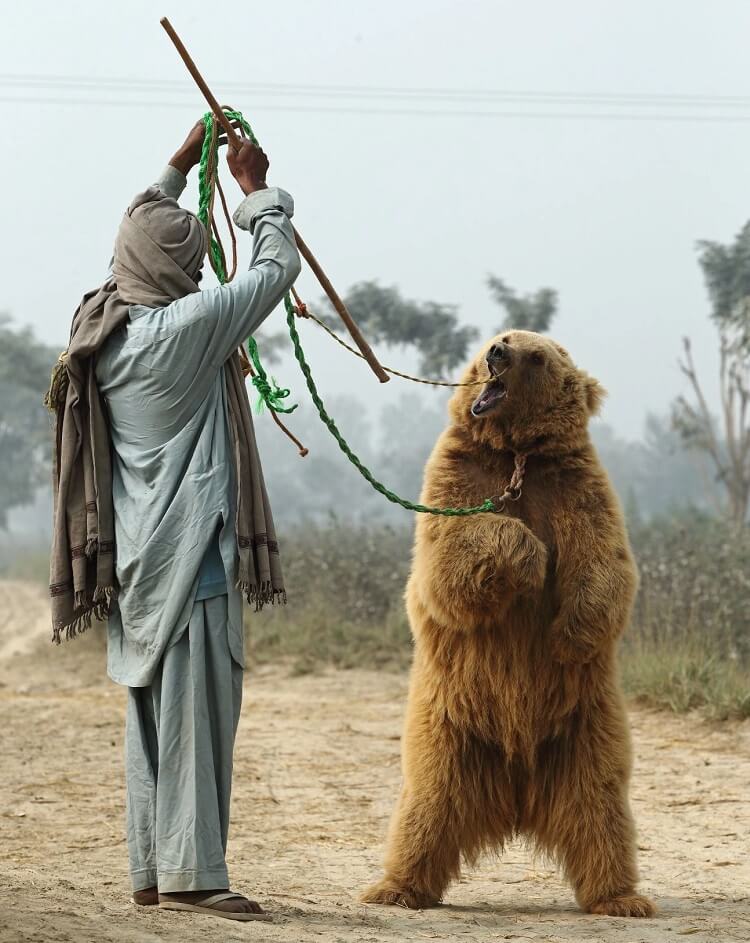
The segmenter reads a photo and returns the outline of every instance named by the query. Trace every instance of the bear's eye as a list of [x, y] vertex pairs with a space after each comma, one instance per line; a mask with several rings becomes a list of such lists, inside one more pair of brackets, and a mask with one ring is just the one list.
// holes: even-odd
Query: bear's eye
[[544, 357], [541, 353], [535, 352], [531, 354], [531, 359], [532, 363], [539, 366], [544, 365], [545, 361]]
[[502, 342], [507, 345], [510, 343], [510, 335], [506, 335], [503, 339], [502, 337]]

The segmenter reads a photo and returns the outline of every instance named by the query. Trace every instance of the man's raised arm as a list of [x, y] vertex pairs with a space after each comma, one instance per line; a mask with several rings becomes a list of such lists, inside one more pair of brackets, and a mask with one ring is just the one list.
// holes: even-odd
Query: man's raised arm
[[244, 141], [239, 151], [228, 150], [227, 160], [230, 170], [246, 196], [233, 216], [235, 225], [252, 233], [253, 247], [250, 268], [229, 284], [201, 292], [200, 303], [207, 317], [211, 319], [212, 333], [209, 356], [214, 364], [222, 364], [242, 342], [255, 331], [280, 301], [298, 275], [301, 265], [291, 222], [294, 206], [292, 198], [286, 191], [266, 185], [268, 159], [262, 150], [248, 141]]

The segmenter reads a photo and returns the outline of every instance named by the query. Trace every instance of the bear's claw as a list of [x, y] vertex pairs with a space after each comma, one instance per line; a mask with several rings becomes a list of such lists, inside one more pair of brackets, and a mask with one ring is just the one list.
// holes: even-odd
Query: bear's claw
[[647, 918], [655, 915], [656, 907], [650, 899], [640, 895], [633, 894], [620, 896], [594, 903], [586, 907], [587, 911], [594, 914], [623, 917]]
[[387, 880], [383, 880], [367, 889], [359, 898], [363, 903], [399, 906], [411, 909], [422, 909], [439, 906], [440, 900], [427, 893], [408, 886], [402, 886]]

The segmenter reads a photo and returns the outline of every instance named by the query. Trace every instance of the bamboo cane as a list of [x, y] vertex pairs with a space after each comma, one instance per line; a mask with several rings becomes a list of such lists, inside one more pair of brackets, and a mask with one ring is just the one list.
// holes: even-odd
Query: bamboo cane
[[[345, 325], [349, 333], [365, 359], [382, 384], [389, 381], [389, 376], [383, 369], [343, 302], [315, 257], [296, 229], [292, 227], [298, 248]], [[163, 17], [160, 22], [175, 46], [187, 68], [227, 135], [228, 145], [239, 151], [242, 141], [221, 108], [167, 17]]]

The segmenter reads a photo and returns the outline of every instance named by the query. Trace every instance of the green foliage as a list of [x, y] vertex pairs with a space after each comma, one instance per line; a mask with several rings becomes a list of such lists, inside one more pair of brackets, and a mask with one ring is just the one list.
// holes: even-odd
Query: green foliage
[[544, 333], [548, 331], [557, 312], [558, 300], [557, 292], [546, 287], [530, 294], [520, 295], [497, 276], [488, 276], [487, 285], [494, 300], [505, 310], [506, 316], [498, 331], [516, 329]]
[[705, 240], [698, 243], [700, 253], [699, 261], [712, 305], [712, 316], [721, 330], [735, 330], [743, 346], [750, 351], [750, 221], [737, 234], [733, 243], [727, 245]]
[[50, 372], [59, 352], [39, 342], [29, 329], [11, 327], [8, 316], [0, 315], [0, 529], [7, 527], [7, 516], [10, 509], [32, 502], [36, 489], [44, 479], [49, 468], [50, 432], [50, 419], [42, 400], [49, 381]]
[[[467, 326], [458, 326], [457, 306], [432, 302], [420, 302], [404, 299], [396, 287], [383, 288], [374, 281], [364, 281], [353, 286], [344, 298], [347, 308], [371, 344], [401, 345], [412, 346], [420, 353], [419, 371], [428, 378], [438, 378], [448, 374], [466, 361], [469, 346], [478, 336], [477, 328]], [[330, 327], [338, 328], [340, 322], [336, 316], [328, 315], [323, 318]]]

